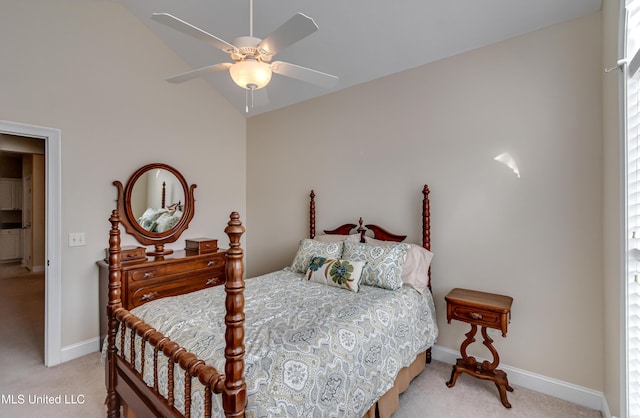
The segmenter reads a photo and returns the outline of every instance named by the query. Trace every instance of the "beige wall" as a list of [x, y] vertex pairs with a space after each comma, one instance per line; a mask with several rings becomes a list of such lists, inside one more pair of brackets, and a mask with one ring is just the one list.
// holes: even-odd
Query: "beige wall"
[[[495, 338], [504, 364], [590, 388], [603, 391], [602, 208], [602, 77], [601, 14], [597, 14], [565, 23], [270, 113], [250, 118], [247, 127], [248, 275], [259, 274], [291, 264], [299, 239], [307, 235], [309, 189], [316, 189], [319, 230], [364, 217], [365, 222], [381, 224], [420, 242], [421, 185], [428, 182], [432, 192], [433, 283], [440, 328], [439, 345], [456, 351], [467, 328], [462, 324], [446, 324], [444, 296], [452, 287], [466, 287], [514, 296], [512, 324], [507, 338]], [[520, 178], [493, 158], [508, 151], [519, 165]]]
[[[245, 188], [246, 120], [202, 79], [178, 86], [164, 82], [167, 76], [189, 70], [187, 66], [128, 11], [115, 2], [67, 0], [34, 1], [4, 0], [0, 17], [0, 51], [4, 52], [0, 72], [0, 119], [60, 129], [62, 152], [62, 238], [62, 346], [69, 346], [98, 336], [98, 274], [95, 261], [104, 256], [104, 249], [108, 243], [108, 217], [115, 204], [116, 191], [112, 180], [125, 181], [139, 167], [150, 162], [164, 162], [180, 170], [189, 183], [196, 183], [196, 212], [190, 228], [172, 248], [184, 247], [184, 238], [206, 236], [222, 239], [224, 226], [232, 209], [245, 213]], [[83, 247], [67, 247], [70, 232], [85, 232], [87, 245]], [[133, 240], [126, 235], [123, 244], [134, 244]]]
[[[611, 414], [622, 417], [626, 416], [624, 385], [625, 356], [623, 354], [624, 346], [623, 321], [624, 291], [624, 272], [623, 265], [624, 248], [621, 244], [624, 238], [622, 202], [624, 202], [623, 187], [622, 136], [620, 131], [619, 84], [623, 76], [620, 70], [603, 74], [603, 132], [604, 192], [603, 199], [604, 221], [604, 274], [603, 278], [604, 314], [604, 392]], [[618, 42], [621, 6], [622, 0], [603, 0], [602, 5], [603, 59], [601, 68], [609, 68], [614, 66], [618, 59]]]

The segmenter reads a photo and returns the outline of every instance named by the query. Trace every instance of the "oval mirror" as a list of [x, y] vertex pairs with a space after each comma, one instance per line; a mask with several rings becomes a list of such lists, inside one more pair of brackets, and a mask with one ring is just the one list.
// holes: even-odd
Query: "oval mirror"
[[163, 244], [176, 241], [180, 235], [187, 227], [193, 216], [194, 210], [193, 190], [197, 185], [188, 186], [183, 176], [174, 168], [165, 164], [156, 163], [143, 166], [133, 174], [124, 188], [118, 180], [113, 183], [118, 189], [118, 207], [121, 213], [122, 222], [127, 232], [135, 236], [138, 241], [145, 245], [155, 245], [155, 250], [146, 254], [158, 256], [170, 254], [172, 250], [165, 250]]
[[130, 204], [133, 216], [143, 229], [150, 232], [163, 233], [177, 225], [184, 212], [185, 191], [180, 181], [172, 172], [162, 168], [157, 168], [145, 172], [136, 180], [132, 189], [130, 199]]

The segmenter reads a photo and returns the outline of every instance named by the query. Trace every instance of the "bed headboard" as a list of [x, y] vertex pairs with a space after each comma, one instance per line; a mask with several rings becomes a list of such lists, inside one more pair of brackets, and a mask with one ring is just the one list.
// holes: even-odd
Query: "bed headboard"
[[[367, 231], [371, 231], [374, 238], [379, 240], [401, 242], [405, 240], [407, 235], [400, 235], [390, 232], [384, 228], [374, 224], [368, 224], [363, 226], [363, 219], [359, 218], [358, 224], [347, 223], [330, 230], [322, 230], [326, 234], [349, 235], [355, 228], [360, 237], [360, 242], [364, 242], [364, 237]], [[430, 191], [428, 185], [425, 184], [422, 190], [423, 199], [422, 200], [422, 247], [430, 251], [431, 247], [430, 220], [430, 202], [429, 197]], [[312, 190], [310, 194], [309, 215], [309, 237], [313, 239], [316, 235], [316, 221], [315, 192]], [[429, 266], [428, 275], [428, 288], [431, 289], [431, 269]]]

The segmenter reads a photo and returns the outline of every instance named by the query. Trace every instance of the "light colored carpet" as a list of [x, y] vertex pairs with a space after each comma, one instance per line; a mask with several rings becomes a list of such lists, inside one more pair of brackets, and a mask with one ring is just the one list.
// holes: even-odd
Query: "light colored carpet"
[[463, 373], [458, 378], [454, 388], [448, 388], [445, 383], [450, 379], [452, 365], [433, 360], [401, 396], [399, 409], [392, 418], [474, 418], [479, 417], [504, 418], [577, 418], [581, 417], [602, 418], [600, 411], [587, 408], [553, 397], [513, 385], [514, 391], [506, 393], [512, 408], [508, 409], [502, 405], [495, 383], [474, 378]]
[[[17, 276], [8, 277], [9, 268], [0, 266], [0, 417], [15, 417], [80, 418], [105, 416], [104, 400], [106, 395], [104, 383], [104, 370], [98, 352], [51, 368], [44, 367], [43, 362], [44, 279], [43, 274], [30, 274], [25, 270], [17, 270]], [[494, 383], [474, 379], [464, 374], [460, 376], [454, 388], [447, 388], [445, 382], [450, 378], [451, 366], [434, 360], [422, 374], [417, 377], [400, 399], [400, 409], [394, 414], [394, 418], [465, 418], [480, 417], [567, 418], [588, 417], [601, 418], [600, 412], [516, 386], [514, 392], [507, 393], [512, 409], [503, 408]]]
[[44, 273], [32, 273], [16, 264], [0, 265], [0, 417], [79, 417], [77, 418], [106, 416], [104, 405], [106, 393], [104, 386], [104, 373], [98, 352], [51, 368], [44, 367]]

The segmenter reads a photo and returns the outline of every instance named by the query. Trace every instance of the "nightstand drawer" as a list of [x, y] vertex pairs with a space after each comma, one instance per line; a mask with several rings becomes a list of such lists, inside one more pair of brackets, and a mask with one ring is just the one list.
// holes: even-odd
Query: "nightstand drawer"
[[501, 329], [501, 315], [494, 312], [479, 309], [453, 305], [451, 308], [451, 312], [449, 320], [454, 319], [465, 322], [497, 329]]
[[507, 296], [465, 289], [455, 288], [446, 295], [445, 299], [447, 303], [447, 321], [450, 323], [452, 319], [477, 325], [502, 330], [503, 337], [506, 335], [511, 312], [510, 308], [513, 300], [511, 297]]

